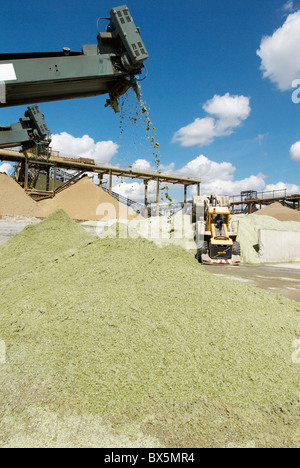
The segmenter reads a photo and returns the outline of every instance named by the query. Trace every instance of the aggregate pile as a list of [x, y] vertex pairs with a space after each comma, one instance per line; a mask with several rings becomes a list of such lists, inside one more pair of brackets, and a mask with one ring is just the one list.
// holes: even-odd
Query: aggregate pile
[[281, 203], [277, 202], [275, 202], [268, 206], [254, 213], [254, 214], [259, 215], [266, 216], [270, 216], [280, 221], [291, 221], [300, 222], [300, 211], [287, 207], [284, 207]]
[[19, 215], [31, 217], [41, 218], [45, 217], [42, 207], [36, 202], [30, 198], [18, 183], [14, 179], [10, 177], [5, 174], [0, 174], [0, 216], [7, 215], [14, 216]]
[[47, 216], [59, 209], [63, 209], [72, 219], [81, 220], [106, 220], [123, 218], [130, 220], [140, 216], [135, 212], [119, 202], [96, 185], [86, 175], [74, 184], [54, 197], [53, 199], [44, 200], [38, 203]]
[[211, 275], [194, 258], [192, 254], [177, 246], [168, 246], [162, 249], [143, 238], [94, 238], [60, 210], [40, 223], [21, 232], [0, 248], [0, 339], [6, 343], [6, 364], [0, 364], [0, 447], [266, 447], [299, 447], [300, 428], [299, 366], [292, 361], [293, 344], [299, 337], [300, 304], [251, 286]]

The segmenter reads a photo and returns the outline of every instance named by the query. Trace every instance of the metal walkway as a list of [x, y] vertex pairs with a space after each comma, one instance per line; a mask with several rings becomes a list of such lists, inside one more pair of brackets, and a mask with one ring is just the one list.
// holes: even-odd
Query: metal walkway
[[[125, 197], [111, 190], [111, 196], [113, 197], [121, 203], [132, 209], [139, 214], [145, 216], [146, 209], [145, 205]], [[176, 214], [184, 209], [184, 203], [179, 202], [175, 203], [159, 204], [159, 215], [162, 216], [167, 215], [171, 216]], [[152, 211], [156, 211], [156, 206], [150, 205], [147, 207], [148, 217], [152, 217]], [[105, 192], [109, 194], [109, 189], [105, 182], [102, 186], [102, 188]], [[191, 203], [187, 204], [191, 206]]]
[[[121, 203], [127, 206], [132, 209], [136, 212], [142, 215], [146, 214], [145, 213], [145, 205], [142, 204], [132, 200], [117, 193], [113, 191], [111, 191], [110, 195]], [[103, 184], [102, 188], [104, 192], [109, 193], [109, 189], [107, 185]]]
[[233, 214], [244, 213], [251, 213], [257, 211], [257, 209], [262, 209], [263, 206], [267, 206], [275, 202], [279, 202], [284, 206], [295, 209], [300, 211], [300, 194], [287, 195], [287, 189], [283, 189], [281, 190], [275, 190], [271, 191], [259, 192], [253, 191], [243, 192], [239, 195], [233, 196], [230, 197], [230, 201], [231, 209]]

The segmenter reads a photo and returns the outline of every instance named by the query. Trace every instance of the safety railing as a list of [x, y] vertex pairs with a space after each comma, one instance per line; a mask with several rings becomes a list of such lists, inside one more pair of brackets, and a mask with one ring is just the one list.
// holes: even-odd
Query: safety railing
[[258, 192], [254, 192], [246, 194], [245, 195], [241, 194], [229, 197], [230, 199], [230, 203], [241, 203], [258, 200], [275, 199], [286, 198], [287, 196], [287, 189], [281, 189], [283, 190], [264, 191]]

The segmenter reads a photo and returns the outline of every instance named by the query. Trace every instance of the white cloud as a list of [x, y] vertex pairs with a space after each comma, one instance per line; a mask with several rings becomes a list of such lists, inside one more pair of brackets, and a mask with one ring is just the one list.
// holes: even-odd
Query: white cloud
[[196, 158], [188, 163], [180, 169], [176, 171], [176, 175], [183, 177], [195, 178], [199, 178], [209, 180], [217, 179], [228, 180], [232, 180], [235, 167], [231, 163], [227, 162], [222, 162], [220, 163], [210, 160], [204, 155], [201, 155]]
[[[205, 155], [200, 155], [179, 169], [175, 169], [174, 163], [161, 169], [164, 174], [175, 175], [179, 177], [190, 178], [201, 178], [201, 194], [209, 194], [214, 193], [218, 195], [237, 195], [244, 190], [264, 190], [265, 186], [265, 176], [262, 174], [252, 175], [246, 178], [239, 180], [234, 180], [234, 175], [236, 168], [229, 162], [218, 162], [208, 159]], [[116, 180], [113, 190], [126, 197], [144, 203], [145, 189], [144, 184], [140, 182], [126, 182], [126, 178], [121, 184], [120, 180]], [[155, 199], [156, 195], [156, 182], [150, 182], [148, 188], [149, 199]], [[180, 186], [169, 184], [169, 192], [172, 198], [175, 198], [172, 194]], [[192, 195], [196, 195], [196, 187], [190, 191]], [[149, 163], [150, 171], [154, 170]]]
[[291, 146], [290, 151], [290, 156], [292, 160], [296, 161], [300, 161], [300, 141], [298, 141]]
[[[243, 191], [248, 190], [263, 191], [287, 189], [288, 194], [300, 193], [300, 186], [282, 182], [267, 185], [265, 181], [266, 177], [263, 173], [254, 174], [244, 178], [236, 180], [235, 175], [236, 168], [229, 161], [218, 162], [211, 160], [204, 155], [200, 155], [179, 169], [175, 169], [175, 164], [173, 163], [161, 169], [164, 174], [175, 175], [179, 177], [190, 178], [202, 178], [201, 191], [202, 195], [209, 195], [213, 193], [217, 195], [238, 195]], [[121, 184], [120, 179], [114, 178], [113, 190], [126, 197], [139, 202], [144, 203], [145, 189], [143, 182], [133, 181], [128, 183], [125, 178]], [[156, 196], [156, 182], [149, 182], [148, 189], [149, 200], [155, 200]], [[178, 198], [182, 200], [183, 195], [178, 197], [178, 191], [179, 185], [175, 185], [169, 184], [169, 193], [173, 199]], [[148, 161], [144, 160], [136, 161], [142, 167], [144, 167], [151, 172], [155, 170]], [[196, 187], [193, 187], [190, 192], [191, 197], [196, 195]]]
[[300, 10], [288, 16], [283, 26], [276, 30], [272, 36], [267, 36], [262, 39], [259, 50], [257, 50], [257, 55], [262, 59], [261, 68], [264, 78], [269, 78], [271, 82], [275, 83], [281, 91], [292, 89], [292, 83], [295, 79], [300, 78]]
[[244, 190], [263, 190], [265, 183], [265, 178], [264, 174], [252, 175], [241, 180], [234, 180], [234, 175], [236, 168], [229, 162], [218, 162], [210, 160], [205, 155], [201, 155], [188, 163], [175, 173], [183, 177], [198, 178], [202, 179], [201, 190], [202, 194], [209, 194], [214, 193], [218, 195], [235, 195]]
[[212, 99], [207, 101], [203, 108], [206, 112], [217, 117], [221, 120], [232, 122], [232, 125], [239, 125], [241, 120], [247, 119], [250, 113], [249, 98], [244, 96], [232, 96], [227, 93], [223, 96], [215, 95]]
[[[145, 197], [145, 187], [144, 183], [140, 182], [133, 182], [131, 183], [127, 182], [118, 183], [113, 186], [113, 190], [119, 194], [129, 199], [139, 202], [144, 203]], [[155, 192], [155, 188], [156, 186], [155, 182], [150, 182], [148, 186], [148, 192], [149, 200]]]
[[288, 0], [283, 6], [283, 8], [282, 6], [283, 11], [290, 13], [294, 11], [294, 1], [292, 0]]
[[[210, 160], [205, 155], [200, 155], [175, 172], [178, 176], [194, 178], [201, 177], [201, 193], [204, 195], [208, 195], [212, 193], [219, 195], [237, 195], [246, 190], [264, 191], [275, 190], [281, 190], [286, 189], [288, 194], [300, 193], [300, 186], [295, 184], [280, 182], [273, 184], [266, 184], [265, 180], [266, 176], [261, 173], [237, 180], [234, 177], [236, 169], [230, 162], [218, 162]], [[300, 141], [299, 143], [299, 158], [300, 156]], [[196, 194], [196, 187], [194, 190], [194, 194]]]
[[298, 194], [300, 194], [300, 186], [295, 184], [291, 184], [282, 182], [279, 182], [275, 184], [270, 184], [266, 185], [265, 190], [266, 191], [285, 190], [286, 188], [287, 192], [287, 195]]
[[10, 175], [11, 171], [12, 171], [13, 167], [11, 164], [7, 163], [2, 163], [4, 164], [0, 165], [0, 173], [5, 173], [9, 175]]
[[248, 190], [263, 191], [265, 186], [264, 174], [259, 174], [257, 175], [252, 175], [249, 177], [239, 180], [225, 180], [221, 179], [209, 180], [203, 179], [203, 182], [201, 190], [202, 194], [207, 195], [213, 193], [217, 195], [239, 195], [243, 191]]
[[258, 142], [259, 145], [261, 145], [263, 141], [268, 135], [269, 134], [258, 134], [258, 135], [255, 139], [254, 141]]
[[202, 108], [210, 115], [203, 118], [196, 118], [193, 122], [177, 131], [173, 137], [172, 142], [178, 142], [185, 147], [198, 145], [203, 146], [211, 144], [216, 137], [231, 135], [238, 126], [249, 117], [251, 111], [249, 98], [244, 96], [231, 95], [227, 93], [223, 96], [215, 95], [212, 99], [207, 101]]
[[150, 162], [144, 159], [138, 159], [132, 164], [132, 168], [133, 170], [143, 172], [152, 171], [151, 165]]
[[117, 153], [119, 146], [111, 140], [96, 142], [92, 138], [87, 135], [82, 136], [81, 138], [77, 138], [65, 132], [58, 134], [52, 135], [52, 145], [53, 150], [58, 150], [62, 155], [84, 157], [94, 159], [99, 164], [107, 164], [116, 153]]
[[214, 139], [215, 135], [215, 119], [207, 117], [202, 119], [197, 118], [190, 124], [180, 129], [175, 133], [173, 137], [172, 142], [178, 142], [184, 147], [199, 145], [200, 146], [208, 145], [212, 143]]

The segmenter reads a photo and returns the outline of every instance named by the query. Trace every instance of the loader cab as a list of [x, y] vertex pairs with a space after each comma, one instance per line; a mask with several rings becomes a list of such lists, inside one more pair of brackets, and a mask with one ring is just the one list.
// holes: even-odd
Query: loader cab
[[209, 207], [208, 212], [206, 231], [210, 231], [213, 233], [214, 230], [219, 232], [219, 235], [223, 235], [222, 234], [226, 236], [228, 234], [228, 230], [226, 234], [227, 227], [228, 229], [230, 215], [229, 211], [227, 208], [215, 207]]
[[229, 224], [229, 217], [225, 214], [218, 214], [214, 213], [211, 217], [211, 223], [214, 224], [215, 227], [217, 232], [219, 232], [219, 235], [225, 234], [224, 231], [224, 226]]

